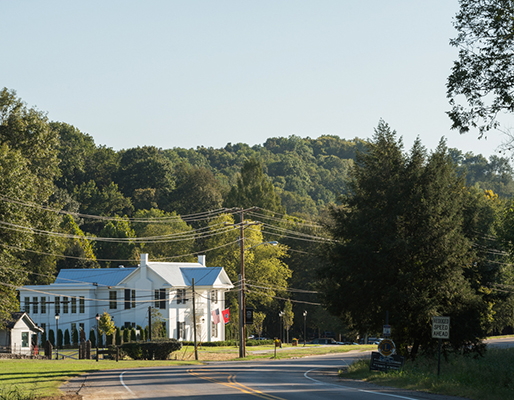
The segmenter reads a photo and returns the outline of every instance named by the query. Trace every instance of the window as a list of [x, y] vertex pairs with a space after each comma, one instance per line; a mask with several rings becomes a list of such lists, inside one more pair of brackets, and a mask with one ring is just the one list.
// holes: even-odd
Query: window
[[213, 337], [217, 337], [218, 335], [218, 324], [216, 324], [213, 322], [211, 322], [211, 336]]
[[185, 322], [181, 322], [177, 321], [177, 339], [183, 339], [185, 336]]
[[71, 330], [72, 336], [73, 334], [76, 330], [76, 323], [71, 323]]
[[42, 329], [43, 329], [44, 332], [42, 333], [46, 333], [46, 323], [42, 323], [40, 324]]
[[63, 311], [63, 313], [67, 314], [69, 311], [69, 306], [68, 308], [69, 301], [68, 297], [63, 297], [62, 305]]
[[29, 313], [30, 313], [30, 297], [25, 297], [24, 300], [24, 312]]
[[76, 299], [77, 298], [73, 297], [71, 299], [71, 313], [77, 313], [77, 308]]
[[214, 290], [212, 290], [211, 293], [211, 301], [215, 304], [219, 303], [218, 302], [218, 291]]
[[61, 314], [60, 313], [60, 297], [56, 296], [54, 300], [55, 308], [55, 313]]
[[109, 294], [109, 308], [112, 309], [117, 309], [117, 292], [115, 291], [110, 291]]
[[164, 289], [156, 289], [154, 292], [154, 301], [155, 299], [154, 307], [157, 308], [162, 309], [166, 309], [166, 289], [162, 288]]
[[85, 300], [84, 296], [80, 296], [79, 301], [79, 312], [81, 313], [85, 313]]
[[187, 294], [186, 289], [177, 289], [177, 304], [186, 303], [187, 301]]
[[46, 297], [41, 297], [41, 313], [44, 314], [46, 313]]
[[27, 348], [25, 347], [29, 347], [29, 332], [22, 332], [22, 342], [21, 346]]
[[38, 297], [33, 297], [33, 313], [36, 314], [38, 313]]
[[131, 304], [130, 300], [131, 290], [129, 289], [125, 289], [124, 292], [124, 307], [125, 309], [129, 309], [131, 308]]
[[131, 292], [132, 296], [132, 308], [136, 308], [136, 290], [132, 290]]
[[162, 309], [166, 309], [166, 289], [162, 288], [163, 289], [156, 290], [155, 293], [156, 300], [160, 300], [158, 302], [156, 301], [156, 308]]

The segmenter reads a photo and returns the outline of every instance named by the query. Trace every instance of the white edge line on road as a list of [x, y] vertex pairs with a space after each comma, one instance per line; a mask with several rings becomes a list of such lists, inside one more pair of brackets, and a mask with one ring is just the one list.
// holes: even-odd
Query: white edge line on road
[[408, 400], [420, 400], [410, 397], [408, 397], [380, 392], [376, 391], [372, 391], [354, 388], [342, 385], [327, 383], [308, 376], [309, 373], [315, 370], [321, 369], [325, 369], [323, 368], [314, 368], [309, 370], [304, 373], [304, 377], [318, 384], [320, 384], [330, 386], [335, 386], [341, 388], [348, 389], [352, 389], [360, 392], [373, 394], [392, 397]]
[[125, 371], [121, 373], [119, 377], [121, 383], [125, 388], [128, 391], [133, 395], [135, 395], [133, 391], [124, 383], [123, 378], [123, 374], [127, 371]]

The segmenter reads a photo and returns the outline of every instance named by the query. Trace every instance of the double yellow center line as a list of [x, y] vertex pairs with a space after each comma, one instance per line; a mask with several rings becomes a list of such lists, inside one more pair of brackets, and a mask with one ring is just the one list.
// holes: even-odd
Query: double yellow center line
[[201, 379], [218, 384], [236, 389], [244, 393], [248, 394], [265, 399], [272, 400], [285, 400], [283, 398], [267, 394], [257, 390], [251, 388], [236, 381], [236, 374], [221, 374], [226, 375], [226, 381], [217, 379], [207, 375], [213, 371], [203, 369], [197, 370], [190, 369], [186, 371], [191, 375], [196, 376]]

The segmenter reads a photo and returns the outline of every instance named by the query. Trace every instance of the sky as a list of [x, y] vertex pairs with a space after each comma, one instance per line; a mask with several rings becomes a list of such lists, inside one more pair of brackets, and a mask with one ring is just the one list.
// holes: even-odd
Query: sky
[[28, 106], [47, 112], [49, 120], [65, 122], [92, 136], [96, 144], [119, 149], [150, 145], [166, 149], [175, 147], [194, 148], [199, 146], [220, 148], [229, 143], [263, 144], [267, 138], [296, 136], [315, 138], [329, 133], [347, 139], [371, 137], [381, 118], [402, 136], [407, 150], [418, 136], [428, 149], [434, 149], [442, 137], [446, 137], [448, 146], [490, 157], [505, 138], [498, 132], [491, 132], [486, 140], [479, 140], [476, 131], [464, 135], [451, 131], [445, 87], [457, 50], [449, 46], [449, 39], [457, 35], [451, 23], [458, 9], [458, 0], [336, 0], [306, 1], [300, 0], [250, 1], [232, 0], [70, 1], [0, 0], [0, 88], [13, 89]]

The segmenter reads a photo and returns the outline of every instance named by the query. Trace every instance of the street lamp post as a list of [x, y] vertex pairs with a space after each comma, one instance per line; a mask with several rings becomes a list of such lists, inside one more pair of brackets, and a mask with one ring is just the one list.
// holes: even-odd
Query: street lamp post
[[306, 309], [303, 313], [304, 321], [304, 347], [306, 344], [306, 320], [307, 312]]
[[99, 321], [100, 317], [98, 313], [97, 312], [95, 319], [96, 317], [97, 325], [97, 332], [96, 349], [96, 362], [100, 361], [99, 360], [99, 342], [100, 338], [99, 329]]
[[283, 338], [283, 333], [282, 324], [284, 313], [285, 312], [281, 311], [279, 313], [279, 328], [280, 330], [279, 335], [280, 341], [282, 344]]
[[59, 337], [59, 330], [58, 326], [59, 316], [60, 318], [59, 313], [57, 313], [55, 314], [56, 326], [56, 357], [57, 361], [59, 357], [58, 355], [58, 351]]

